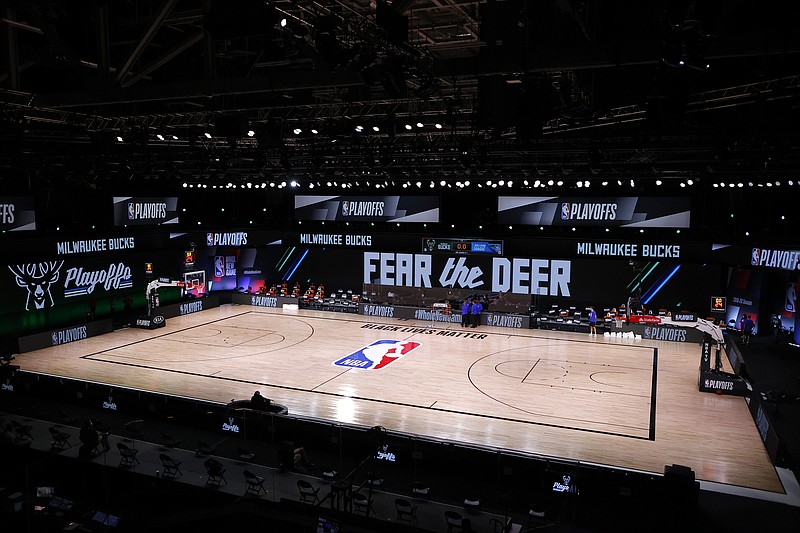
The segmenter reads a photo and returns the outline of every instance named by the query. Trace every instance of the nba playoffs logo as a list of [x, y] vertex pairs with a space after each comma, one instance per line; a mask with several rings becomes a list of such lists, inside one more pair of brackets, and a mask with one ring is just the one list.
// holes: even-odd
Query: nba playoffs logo
[[348, 216], [349, 205], [349, 201], [342, 201], [341, 206], [341, 212], [342, 216]]
[[376, 370], [386, 366], [398, 359], [403, 357], [420, 346], [419, 342], [390, 340], [385, 339], [375, 341], [369, 345], [354, 352], [332, 363], [336, 366], [341, 366], [349, 368], [368, 369]]
[[753, 248], [752, 250], [751, 261], [751, 265], [758, 265], [760, 261], [761, 252], [761, 248]]
[[135, 208], [134, 203], [128, 201], [127, 206], [127, 215], [129, 220], [134, 220], [135, 216]]
[[561, 208], [561, 216], [562, 220], [568, 220], [570, 217], [570, 204], [565, 202], [563, 202]]
[[207, 233], [207, 246], [211, 247], [212, 246], [214, 245], [213, 233]]
[[646, 326], [644, 329], [644, 338], [648, 339], [651, 338], [651, 328], [650, 326]]

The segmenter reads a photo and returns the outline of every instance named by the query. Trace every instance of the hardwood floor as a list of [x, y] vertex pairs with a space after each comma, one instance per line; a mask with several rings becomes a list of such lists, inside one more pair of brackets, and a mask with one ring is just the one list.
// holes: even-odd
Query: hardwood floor
[[[288, 407], [290, 414], [365, 426], [382, 425], [388, 430], [650, 472], [662, 472], [667, 464], [691, 466], [698, 479], [784, 493], [743, 398], [699, 393], [697, 385], [700, 349], [697, 344], [648, 341], [539, 330], [518, 330], [490, 327], [463, 329], [460, 325], [307, 311], [294, 311], [227, 305], [200, 313], [171, 319], [161, 330], [124, 329], [112, 333], [17, 356], [17, 364], [26, 370], [221, 402], [250, 397], [254, 390]], [[380, 340], [392, 341], [392, 349], [371, 348], [366, 354], [386, 366], [366, 369], [333, 364], [364, 365], [361, 349]]]

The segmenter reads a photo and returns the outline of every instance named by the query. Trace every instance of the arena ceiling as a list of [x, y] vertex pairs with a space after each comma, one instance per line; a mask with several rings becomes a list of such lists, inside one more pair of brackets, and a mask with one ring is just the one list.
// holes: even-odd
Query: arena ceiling
[[1, 0], [4, 49], [0, 71], [0, 178], [6, 190], [22, 190], [55, 181], [136, 181], [234, 183], [243, 180], [357, 180], [365, 184], [482, 180], [496, 177], [523, 183], [642, 183], [660, 180], [678, 185], [691, 180], [728, 184], [799, 180], [800, 7], [772, 1], [515, 0], [479, 2], [471, 0], [299, 0], [92, 0]]

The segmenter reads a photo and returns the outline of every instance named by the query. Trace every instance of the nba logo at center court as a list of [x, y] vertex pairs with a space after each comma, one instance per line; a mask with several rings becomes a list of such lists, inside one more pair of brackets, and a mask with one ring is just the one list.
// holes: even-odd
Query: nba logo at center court
[[419, 342], [391, 340], [384, 339], [375, 341], [369, 345], [354, 352], [338, 360], [333, 362], [333, 365], [351, 368], [366, 369], [376, 370], [384, 367], [398, 359], [403, 357], [420, 346]]
[[568, 220], [570, 217], [570, 204], [566, 202], [563, 202], [561, 208], [561, 216], [562, 220]]

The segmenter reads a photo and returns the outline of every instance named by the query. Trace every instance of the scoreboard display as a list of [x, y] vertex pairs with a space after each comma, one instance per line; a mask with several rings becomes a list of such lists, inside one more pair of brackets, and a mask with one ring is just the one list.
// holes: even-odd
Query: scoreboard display
[[503, 255], [503, 241], [495, 241], [459, 239], [424, 238], [422, 241], [422, 248], [423, 252], [434, 252], [464, 254], [497, 255]]

